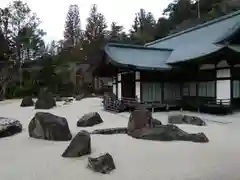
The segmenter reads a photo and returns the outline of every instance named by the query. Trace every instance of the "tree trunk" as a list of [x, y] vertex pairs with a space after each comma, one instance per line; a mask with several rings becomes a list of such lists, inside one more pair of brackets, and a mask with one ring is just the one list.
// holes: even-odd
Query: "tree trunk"
[[21, 57], [21, 49], [20, 44], [17, 39], [17, 60], [18, 66], [19, 70], [18, 68], [19, 72], [19, 79], [20, 87], [22, 87], [22, 69], [21, 64], [22, 66]]
[[7, 84], [9, 83], [3, 83], [1, 87], [1, 95], [0, 100], [4, 100], [6, 97], [6, 92]]
[[0, 92], [1, 90], [0, 95], [0, 99], [3, 100], [6, 96], [6, 92], [8, 84], [15, 78], [17, 77], [13, 74], [15, 69], [8, 68], [10, 67], [8, 65], [3, 67], [2, 68], [0, 71]]
[[27, 60], [30, 60], [30, 50], [31, 49], [27, 48]]

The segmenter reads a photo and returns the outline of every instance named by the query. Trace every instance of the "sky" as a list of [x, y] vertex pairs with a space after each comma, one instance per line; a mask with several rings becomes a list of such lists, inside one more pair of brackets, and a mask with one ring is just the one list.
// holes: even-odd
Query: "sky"
[[[155, 18], [162, 16], [162, 12], [167, 6], [171, 0], [117, 0], [119, 1], [113, 0], [22, 0], [27, 3], [33, 12], [35, 12], [42, 22], [40, 26], [47, 34], [44, 38], [47, 43], [53, 40], [59, 40], [63, 38], [64, 25], [69, 5], [74, 4], [78, 4], [80, 11], [80, 15], [82, 28], [86, 27], [85, 26], [87, 17], [89, 16], [89, 12], [92, 5], [95, 4], [98, 6], [98, 12], [102, 13], [106, 18], [108, 25], [109, 25], [114, 21], [121, 25], [123, 25], [126, 31], [131, 28], [134, 18], [135, 14], [142, 8], [149, 12], [152, 12]], [[12, 0], [0, 0], [0, 8], [6, 7]]]

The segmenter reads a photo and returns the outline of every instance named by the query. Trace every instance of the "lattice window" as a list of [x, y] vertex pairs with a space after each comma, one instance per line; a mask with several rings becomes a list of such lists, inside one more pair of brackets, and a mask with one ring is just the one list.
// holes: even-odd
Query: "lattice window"
[[206, 82], [200, 82], [199, 85], [199, 93], [198, 91], [199, 96], [204, 97], [215, 97], [215, 82], [213, 81], [210, 81]]
[[233, 83], [233, 98], [239, 98], [240, 96], [240, 80], [234, 80]]

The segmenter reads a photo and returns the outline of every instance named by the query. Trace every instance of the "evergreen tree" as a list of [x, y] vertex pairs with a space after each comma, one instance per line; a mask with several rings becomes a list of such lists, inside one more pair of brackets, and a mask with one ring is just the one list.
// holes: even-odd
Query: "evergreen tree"
[[170, 33], [174, 33], [194, 26], [198, 24], [200, 24], [212, 19], [219, 17], [240, 9], [240, 1], [238, 0], [174, 0], [173, 2], [169, 4], [167, 8], [165, 9], [163, 14], [168, 16], [168, 21], [169, 19], [170, 27], [174, 30]]
[[154, 40], [154, 35], [156, 22], [152, 13], [150, 12], [147, 13], [144, 9], [140, 9], [140, 12], [137, 13], [134, 19], [132, 29], [130, 32], [131, 36], [130, 34], [131, 39], [137, 43], [144, 44], [147, 42]]
[[122, 36], [123, 26], [119, 25], [115, 22], [112, 22], [111, 26], [110, 35], [110, 40], [113, 41], [121, 41], [123, 37]]
[[9, 47], [8, 48], [8, 43], [4, 36], [4, 35], [0, 29], [0, 61], [4, 61], [8, 60], [7, 54]]
[[107, 24], [104, 15], [98, 12], [97, 7], [96, 5], [93, 5], [90, 11], [89, 18], [88, 16], [87, 21], [85, 35], [85, 39], [83, 45], [83, 54], [84, 60], [86, 60], [95, 59], [98, 55], [102, 53], [102, 50], [107, 40], [107, 33], [108, 35], [107, 28]]
[[69, 8], [66, 19], [65, 23], [65, 27], [64, 36], [65, 46], [70, 47], [74, 47], [79, 43], [81, 42], [82, 38], [81, 24], [80, 17], [79, 9], [77, 5], [70, 5]]
[[162, 18], [159, 18], [157, 23], [155, 27], [154, 39], [156, 40], [164, 37], [168, 35], [172, 27], [171, 21], [168, 19], [164, 17], [160, 17]]
[[57, 51], [58, 45], [54, 39], [52, 42], [51, 40], [51, 43], [47, 45], [46, 50], [47, 48], [47, 53], [50, 55], [55, 56], [53, 55], [57, 55]]
[[11, 54], [9, 55], [9, 59], [14, 60], [19, 68], [20, 85], [22, 81], [21, 78], [22, 77], [21, 68], [22, 64], [26, 59], [31, 60], [35, 59], [39, 57], [44, 46], [44, 42], [42, 38], [45, 34], [40, 28], [39, 30], [40, 21], [37, 17], [36, 14], [32, 13], [30, 9], [27, 4], [19, 0], [11, 2], [5, 9], [1, 9], [0, 27], [2, 32], [3, 32], [4, 36], [8, 43]]
[[106, 21], [104, 15], [98, 12], [97, 10], [97, 6], [95, 5], [93, 5], [90, 11], [90, 14], [88, 18], [87, 19], [86, 32], [86, 36], [89, 41], [91, 41], [99, 39], [103, 39], [105, 36], [107, 32], [106, 30], [107, 26]]

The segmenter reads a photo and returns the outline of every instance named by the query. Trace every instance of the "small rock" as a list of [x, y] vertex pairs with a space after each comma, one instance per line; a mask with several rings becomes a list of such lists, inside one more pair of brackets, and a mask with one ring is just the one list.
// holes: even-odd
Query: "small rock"
[[92, 153], [91, 152], [91, 141], [90, 134], [86, 131], [81, 131], [74, 137], [67, 148], [62, 155], [62, 157], [78, 157]]
[[31, 96], [28, 96], [23, 98], [20, 106], [23, 107], [25, 107], [34, 106], [34, 102]]
[[107, 153], [103, 155], [96, 158], [93, 158], [89, 157], [88, 160], [88, 168], [92, 169], [93, 171], [98, 172], [103, 174], [107, 174], [111, 172], [112, 170], [116, 169], [113, 158], [112, 157], [109, 153]]
[[84, 99], [85, 95], [83, 94], [79, 94], [81, 95], [77, 95], [75, 98], [76, 101], [80, 101], [80, 100]]
[[200, 126], [206, 126], [206, 122], [200, 118], [196, 116], [189, 116], [185, 115], [183, 121], [184, 123], [189, 124]]
[[6, 118], [4, 117], [0, 117], [0, 138], [11, 136], [17, 133], [20, 133], [22, 130], [22, 125], [18, 120]]
[[200, 126], [204, 126], [206, 125], [205, 121], [204, 121], [200, 118], [195, 116], [191, 116], [178, 114], [176, 115], [170, 115], [168, 118], [168, 123], [175, 124], [190, 124]]
[[172, 115], [169, 115], [168, 118], [168, 123], [175, 124], [182, 124], [183, 122], [183, 118], [185, 117], [181, 114], [176, 114]]
[[88, 127], [93, 126], [98, 124], [103, 123], [103, 121], [100, 115], [96, 112], [93, 112], [86, 114], [78, 120], [77, 125], [79, 127]]

